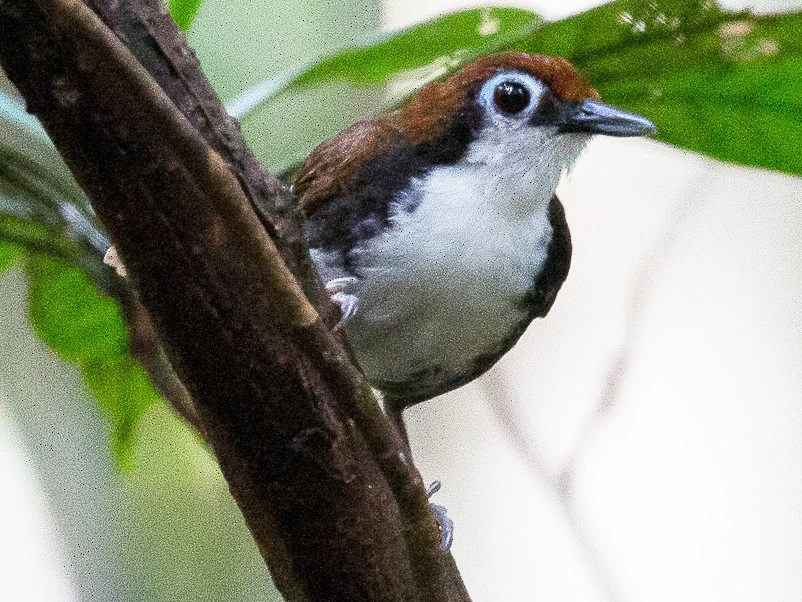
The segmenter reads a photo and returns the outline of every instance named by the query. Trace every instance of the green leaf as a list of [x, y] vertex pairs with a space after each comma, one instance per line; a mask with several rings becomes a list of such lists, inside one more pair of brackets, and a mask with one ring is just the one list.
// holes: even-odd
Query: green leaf
[[437, 19], [396, 32], [373, 35], [357, 47], [336, 52], [316, 62], [262, 82], [229, 104], [229, 112], [241, 118], [278, 94], [338, 81], [344, 81], [356, 86], [373, 86], [387, 83], [405, 72], [417, 83], [431, 79], [481, 54], [492, 52], [502, 46], [531, 32], [543, 23], [542, 19], [530, 11], [508, 8], [481, 8], [449, 14]]
[[18, 245], [0, 242], [0, 276], [12, 266], [22, 255], [23, 251]]
[[682, 0], [664, 1], [622, 0], [544, 27], [512, 44], [512, 48], [544, 54], [559, 54], [573, 61], [607, 102], [647, 116], [658, 125], [660, 139], [722, 160], [802, 174], [802, 155], [799, 151], [802, 129], [802, 14], [758, 17], [748, 13], [726, 13], [710, 2]]
[[484, 52], [489, 52], [538, 27], [543, 22], [537, 15], [525, 10], [505, 8], [486, 8], [463, 11], [447, 15], [437, 20], [417, 25], [393, 34], [380, 34], [376, 39], [367, 41], [362, 47], [340, 52], [320, 62], [297, 79], [295, 84], [303, 86], [336, 79], [344, 79], [355, 85], [373, 85], [386, 82], [398, 72], [430, 66], [434, 63], [441, 64], [446, 68], [453, 62], [465, 62]]
[[[658, 139], [726, 161], [802, 174], [802, 155], [799, 151], [802, 129], [802, 13], [763, 16], [725, 11], [709, 0], [620, 0], [557, 22], [545, 24], [532, 13], [510, 9], [480, 9], [458, 13], [383, 37], [378, 41], [332, 55], [314, 65], [283, 76], [242, 97], [245, 112], [281, 92], [343, 80], [355, 85], [397, 84], [400, 77], [418, 86], [454, 70], [478, 55], [506, 48], [566, 57], [573, 62], [607, 102], [644, 115], [658, 124]], [[477, 33], [487, 19], [498, 19], [499, 30], [489, 37]], [[386, 106], [392, 106], [402, 95], [397, 91], [386, 98]]]
[[102, 264], [102, 256], [110, 243], [96, 222], [90, 205], [37, 121], [26, 113], [12, 90], [0, 90], [0, 272], [25, 251], [26, 269], [29, 281], [31, 321], [42, 340], [63, 357], [78, 366], [87, 385], [99, 402], [102, 412], [111, 425], [114, 452], [121, 466], [125, 466], [130, 459], [132, 437], [137, 421], [157, 396], [145, 373], [130, 353], [127, 328], [117, 302], [100, 292], [110, 290], [111, 271]]
[[188, 31], [203, 1], [204, 0], [168, 0], [168, 6], [171, 14], [176, 23], [184, 32]]
[[130, 460], [132, 439], [137, 421], [158, 397], [142, 368], [136, 363], [130, 352], [128, 331], [119, 307], [113, 299], [98, 292], [86, 274], [81, 270], [67, 265], [61, 260], [42, 255], [31, 255], [26, 266], [30, 290], [29, 310], [32, 323], [41, 339], [64, 358], [78, 365], [88, 387], [99, 401], [102, 413], [111, 425], [115, 456], [124, 468]]

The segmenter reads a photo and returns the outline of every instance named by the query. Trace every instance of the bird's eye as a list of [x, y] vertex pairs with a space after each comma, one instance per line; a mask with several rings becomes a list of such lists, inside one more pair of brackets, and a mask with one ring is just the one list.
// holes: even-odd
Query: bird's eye
[[526, 86], [516, 81], [503, 81], [496, 86], [493, 96], [493, 101], [495, 105], [501, 112], [509, 114], [514, 114], [518, 113], [527, 107], [530, 101], [530, 93]]

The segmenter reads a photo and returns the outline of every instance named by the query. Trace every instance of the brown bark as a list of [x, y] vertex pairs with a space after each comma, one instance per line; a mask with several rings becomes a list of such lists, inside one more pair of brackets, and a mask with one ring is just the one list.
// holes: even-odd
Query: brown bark
[[326, 324], [333, 315], [308, 258], [297, 215], [287, 191], [260, 167], [243, 142], [237, 125], [224, 111], [180, 33], [157, 1], [91, 0], [90, 7], [78, 0], [0, 0], [0, 62], [61, 152], [112, 237], [169, 358], [191, 398], [193, 416], [216, 453], [223, 472], [280, 590], [288, 600], [399, 600], [452, 601], [469, 599], [449, 553], [438, 552], [438, 534], [419, 476], [402, 439], [389, 427], [366, 383]]

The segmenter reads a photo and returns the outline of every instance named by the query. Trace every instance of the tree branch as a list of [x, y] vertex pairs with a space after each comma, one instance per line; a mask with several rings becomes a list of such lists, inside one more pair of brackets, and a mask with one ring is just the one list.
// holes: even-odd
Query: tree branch
[[[242, 141], [236, 124], [225, 114], [183, 39], [156, 3], [94, 0], [92, 4], [120, 38], [79, 0], [0, 0], [0, 62], [61, 152], [112, 237], [171, 362], [194, 402], [197, 420], [220, 461], [221, 468], [280, 590], [288, 600], [469, 600], [450, 555], [438, 552], [438, 531], [408, 449], [384, 419], [367, 384], [305, 294], [329, 317], [331, 313], [304, 246], [300, 223], [287, 192], [259, 166]], [[120, 41], [130, 44], [139, 61]]]
[[302, 218], [284, 185], [261, 166], [245, 143], [238, 122], [227, 113], [214, 89], [202, 73], [194, 51], [188, 47], [185, 37], [159, 0], [126, 1], [88, 0], [87, 4], [124, 43], [211, 148], [217, 151], [237, 178], [272, 239], [279, 242], [279, 251], [293, 273], [298, 277], [306, 294], [329, 324], [335, 324], [339, 316], [328, 301], [308, 254], [302, 228]]

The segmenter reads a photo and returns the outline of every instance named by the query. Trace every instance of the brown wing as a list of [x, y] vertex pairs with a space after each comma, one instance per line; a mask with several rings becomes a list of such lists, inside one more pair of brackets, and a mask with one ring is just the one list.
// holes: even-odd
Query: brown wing
[[299, 170], [294, 185], [300, 208], [307, 216], [311, 215], [330, 199], [342, 196], [350, 191], [358, 182], [362, 166], [377, 154], [386, 153], [403, 142], [403, 136], [397, 124], [397, 116], [390, 114], [359, 122], [346, 129], [333, 138], [322, 143], [314, 149]]

